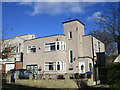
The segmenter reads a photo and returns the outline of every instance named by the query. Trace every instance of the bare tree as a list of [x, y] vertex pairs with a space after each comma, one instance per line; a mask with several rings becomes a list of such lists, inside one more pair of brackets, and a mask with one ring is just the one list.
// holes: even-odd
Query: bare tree
[[106, 30], [103, 31], [99, 30], [93, 30], [88, 33], [91, 35], [92, 35], [98, 39], [105, 44], [105, 48], [106, 54], [107, 56], [116, 55], [117, 55], [117, 51], [116, 53], [117, 49], [117, 47], [115, 42], [110, 33]]
[[117, 44], [118, 48], [118, 54], [120, 54], [120, 27], [119, 29], [120, 25], [119, 24], [118, 25], [119, 21], [120, 16], [119, 18], [120, 13], [119, 15], [120, 11], [119, 9], [120, 9], [119, 5], [120, 7], [119, 3], [115, 3], [113, 4], [112, 4], [108, 10], [103, 12], [101, 16], [100, 14], [98, 18], [96, 18], [96, 22], [99, 27], [105, 31], [107, 31], [109, 34]]
[[[12, 39], [7, 39], [9, 34], [7, 30], [9, 29], [5, 28], [2, 30], [2, 33], [0, 43], [0, 58], [1, 58], [3, 59], [1, 60], [6, 59], [11, 56], [11, 54], [14, 50], [14, 46], [10, 43]], [[11, 29], [11, 31], [12, 31], [12, 30]]]

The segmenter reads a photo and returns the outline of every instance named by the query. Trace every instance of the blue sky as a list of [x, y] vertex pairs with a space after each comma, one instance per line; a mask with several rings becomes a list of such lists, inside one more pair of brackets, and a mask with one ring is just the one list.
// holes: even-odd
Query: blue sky
[[82, 3], [84, 2], [71, 3], [69, 2], [65, 3], [45, 2], [47, 3], [40, 2], [30, 3], [21, 2], [23, 3], [17, 2], [3, 2], [2, 5], [2, 26], [3, 30], [7, 30], [8, 35], [7, 38], [10, 38], [18, 35], [29, 34], [34, 34], [38, 36], [36, 37], [41, 37], [50, 35], [59, 34], [63, 34], [63, 27], [62, 22], [63, 22], [67, 20], [71, 20], [68, 18], [74, 19], [78, 19], [85, 24], [85, 34], [86, 34], [90, 33], [88, 32], [94, 29], [99, 29], [97, 25], [96, 25], [94, 21], [94, 17], [98, 17], [103, 11], [108, 9], [108, 8], [111, 3], [100, 2], [98, 3], [91, 2], [87, 3], [88, 2]]

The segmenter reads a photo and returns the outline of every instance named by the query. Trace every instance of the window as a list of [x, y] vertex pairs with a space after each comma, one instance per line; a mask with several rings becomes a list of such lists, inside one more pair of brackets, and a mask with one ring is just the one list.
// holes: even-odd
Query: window
[[92, 63], [89, 63], [89, 71], [92, 71]]
[[26, 65], [26, 69], [31, 71], [32, 72], [37, 71], [38, 67], [37, 65]]
[[45, 70], [48, 71], [55, 71], [56, 63], [54, 62], [45, 62]]
[[81, 70], [83, 73], [84, 67], [84, 65], [81, 65]]
[[65, 50], [65, 42], [61, 41], [55, 41], [57, 42], [50, 43], [46, 43], [45, 46], [45, 51], [50, 51], [61, 50]]
[[57, 62], [57, 70], [60, 70], [60, 62]]
[[60, 48], [59, 42], [57, 42], [57, 50], [61, 49]]
[[28, 46], [28, 47], [27, 51], [28, 49], [27, 53], [37, 52], [36, 51], [36, 47], [34, 46]]
[[69, 35], [69, 39], [72, 39], [72, 32], [70, 30]]
[[56, 71], [65, 70], [65, 62], [63, 61], [57, 61], [55, 62], [45, 62], [45, 71]]
[[69, 52], [69, 55], [70, 63], [73, 63], [73, 53], [71, 49]]
[[97, 52], [98, 48], [97, 44], [95, 44], [95, 45], [95, 49]]
[[17, 53], [17, 46], [12, 47], [10, 49], [12, 50], [10, 51], [12, 55], [13, 54]]

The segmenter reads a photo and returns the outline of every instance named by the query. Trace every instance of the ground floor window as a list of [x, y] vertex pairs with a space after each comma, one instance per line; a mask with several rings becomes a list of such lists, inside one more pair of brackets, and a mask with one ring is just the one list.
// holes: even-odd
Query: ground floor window
[[37, 73], [38, 67], [37, 65], [28, 65], [27, 64], [26, 69], [31, 71], [33, 73]]
[[38, 70], [38, 66], [36, 65], [26, 65], [26, 69], [30, 71], [31, 72], [32, 72], [34, 80], [35, 79], [37, 79]]
[[56, 62], [45, 62], [45, 70], [50, 71], [55, 71], [56, 64], [54, 63]]
[[65, 70], [65, 62], [63, 61], [58, 61], [54, 62], [45, 62], [45, 66], [44, 69], [45, 67], [45, 71], [54, 71]]

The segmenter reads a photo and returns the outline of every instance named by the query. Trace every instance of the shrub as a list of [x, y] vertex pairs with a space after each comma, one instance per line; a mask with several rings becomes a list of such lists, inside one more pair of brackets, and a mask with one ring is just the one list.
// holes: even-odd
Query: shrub
[[120, 64], [116, 64], [109, 66], [108, 71], [107, 78], [108, 76], [108, 83], [111, 87], [112, 88], [120, 88]]
[[61, 79], [65, 79], [64, 76], [65, 75], [58, 75], [58, 77], [56, 78]]

